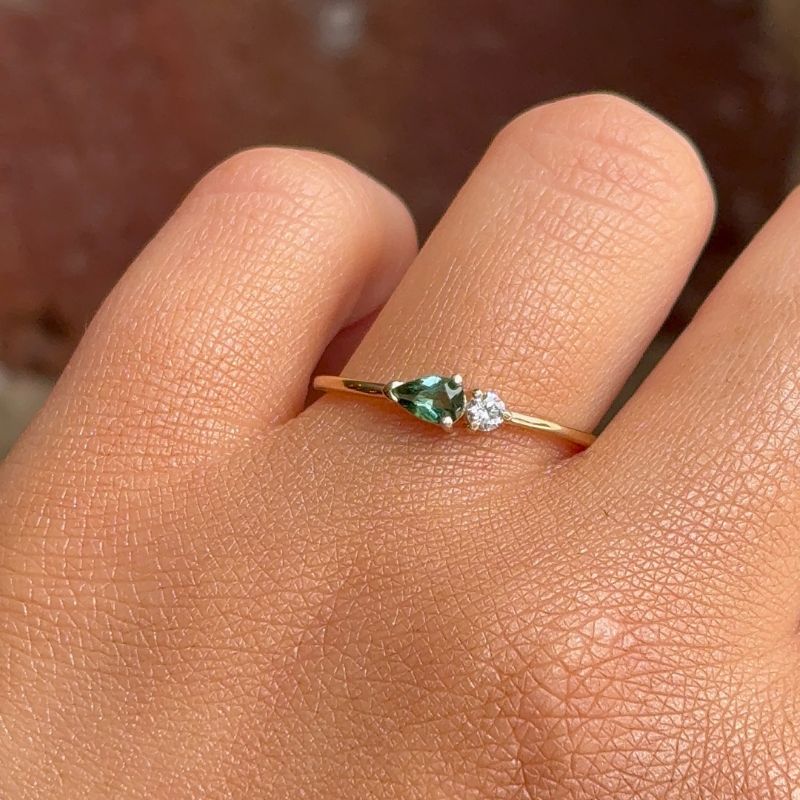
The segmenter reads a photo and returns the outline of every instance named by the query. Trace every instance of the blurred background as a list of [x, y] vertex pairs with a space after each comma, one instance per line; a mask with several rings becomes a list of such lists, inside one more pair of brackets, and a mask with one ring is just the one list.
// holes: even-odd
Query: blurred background
[[800, 67], [800, 0], [222, 0], [0, 0], [0, 455], [43, 400], [105, 294], [192, 183], [214, 163], [240, 148], [264, 143], [305, 145], [339, 153], [380, 178], [407, 199], [425, 236], [498, 128], [525, 107], [566, 93], [608, 88], [642, 101], [687, 131], [702, 149], [719, 191], [720, 216], [710, 244], [687, 290], [639, 371], [643, 373], [686, 323], [707, 291], [792, 185], [800, 147], [797, 79]]

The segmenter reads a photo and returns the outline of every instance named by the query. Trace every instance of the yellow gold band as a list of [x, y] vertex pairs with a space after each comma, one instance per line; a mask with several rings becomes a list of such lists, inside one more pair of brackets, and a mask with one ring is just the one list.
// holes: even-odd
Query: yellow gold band
[[505, 423], [555, 436], [584, 448], [589, 447], [597, 438], [591, 433], [562, 425], [553, 421], [507, 409], [504, 403], [495, 392], [483, 392], [475, 389], [471, 394], [471, 399], [467, 400], [460, 374], [448, 377], [429, 375], [406, 382], [393, 381], [386, 383], [364, 381], [334, 376], [316, 376], [313, 382], [314, 388], [321, 391], [385, 398], [400, 406], [417, 418], [440, 426], [450, 431], [463, 416], [471, 430], [490, 431]]

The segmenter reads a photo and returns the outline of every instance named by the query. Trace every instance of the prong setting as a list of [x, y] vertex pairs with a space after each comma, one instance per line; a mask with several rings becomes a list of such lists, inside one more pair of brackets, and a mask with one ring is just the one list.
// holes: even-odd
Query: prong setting
[[398, 386], [402, 385], [402, 381], [393, 380], [386, 384], [383, 391], [386, 397], [394, 402], [397, 402], [397, 398], [394, 391]]
[[491, 391], [473, 390], [472, 399], [466, 404], [465, 413], [468, 426], [473, 431], [489, 432], [501, 426], [509, 417], [505, 404], [496, 392]]

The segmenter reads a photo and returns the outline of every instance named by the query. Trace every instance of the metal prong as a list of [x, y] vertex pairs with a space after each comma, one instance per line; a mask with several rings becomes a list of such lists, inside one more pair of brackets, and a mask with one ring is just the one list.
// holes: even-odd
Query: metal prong
[[452, 376], [452, 381], [458, 386], [462, 386], [463, 384], [463, 378], [460, 374], [456, 374]]
[[472, 393], [472, 397], [475, 399], [480, 399], [484, 396], [484, 392], [483, 391], [479, 389], [475, 389]]
[[386, 397], [394, 402], [397, 402], [397, 398], [393, 391], [399, 386], [403, 384], [401, 381], [393, 380], [395, 381], [391, 381], [384, 386], [383, 392]]
[[453, 429], [454, 423], [451, 417], [448, 416], [443, 418], [440, 424], [446, 431], [451, 432]]

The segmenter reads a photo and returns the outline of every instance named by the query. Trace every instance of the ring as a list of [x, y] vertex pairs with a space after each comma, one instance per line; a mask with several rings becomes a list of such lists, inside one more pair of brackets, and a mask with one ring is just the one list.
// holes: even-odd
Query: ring
[[469, 430], [487, 432], [496, 429], [505, 423], [549, 434], [586, 448], [594, 442], [596, 437], [592, 433], [564, 426], [556, 422], [507, 409], [506, 405], [495, 391], [473, 390], [468, 401], [461, 376], [457, 373], [449, 378], [437, 375], [428, 375], [404, 382], [394, 380], [387, 383], [370, 382], [334, 376], [318, 376], [314, 378], [313, 387], [321, 391], [386, 398], [420, 420], [437, 425], [450, 432], [459, 420], [464, 418]]

